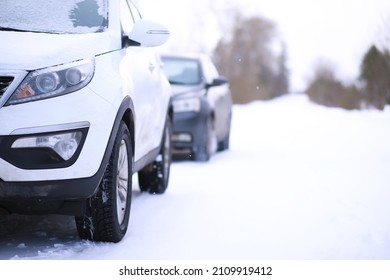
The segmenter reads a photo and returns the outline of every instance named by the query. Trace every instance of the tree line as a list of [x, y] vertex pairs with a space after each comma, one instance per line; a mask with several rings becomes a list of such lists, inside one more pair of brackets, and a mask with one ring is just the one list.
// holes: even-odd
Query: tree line
[[[234, 104], [247, 103], [254, 100], [268, 100], [289, 93], [289, 70], [287, 66], [287, 50], [283, 42], [279, 41], [279, 52], [275, 51], [275, 40], [278, 31], [275, 23], [259, 16], [246, 18], [237, 13], [233, 18], [234, 22], [228, 36], [222, 37], [218, 43], [212, 55], [218, 69], [229, 80]], [[360, 109], [372, 107], [383, 110], [386, 104], [390, 104], [390, 51], [386, 48], [381, 49], [373, 44], [367, 51], [361, 62], [359, 79], [349, 86], [338, 79], [332, 66], [325, 63], [320, 64], [313, 70], [314, 76], [308, 85], [305, 92], [312, 102], [331, 107], [339, 107], [347, 109]]]
[[344, 85], [336, 76], [332, 67], [326, 64], [319, 65], [316, 70], [314, 77], [307, 88], [306, 93], [313, 102], [330, 107], [338, 107], [351, 110], [354, 109], [375, 108], [383, 111], [386, 104], [390, 104], [390, 54], [389, 50], [385, 48], [381, 51], [376, 45], [372, 45], [365, 54], [360, 65], [360, 72], [357, 82], [351, 85]]

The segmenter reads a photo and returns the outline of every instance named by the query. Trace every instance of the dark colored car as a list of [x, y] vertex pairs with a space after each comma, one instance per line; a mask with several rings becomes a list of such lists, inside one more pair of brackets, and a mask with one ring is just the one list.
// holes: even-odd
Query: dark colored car
[[229, 143], [232, 112], [232, 100], [228, 82], [224, 77], [220, 76], [214, 64], [208, 56], [200, 53], [170, 54], [165, 53], [161, 55], [164, 63], [164, 71], [168, 78], [173, 92], [174, 121], [173, 126], [173, 150], [174, 155], [181, 154], [187, 155], [192, 159], [196, 161], [208, 161], [214, 152], [229, 149]]

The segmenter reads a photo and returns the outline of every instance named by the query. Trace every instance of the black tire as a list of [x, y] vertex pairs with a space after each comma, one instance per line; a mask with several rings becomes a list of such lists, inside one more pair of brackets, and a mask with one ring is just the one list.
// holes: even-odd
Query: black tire
[[80, 238], [94, 241], [119, 242], [124, 236], [127, 230], [129, 219], [131, 202], [132, 182], [132, 175], [133, 155], [130, 134], [126, 124], [122, 121], [119, 128], [108, 164], [96, 194], [91, 198], [87, 200], [87, 209], [86, 214], [82, 217], [75, 217], [76, 225]]
[[224, 138], [226, 139], [224, 139], [218, 143], [218, 147], [217, 151], [221, 151], [228, 150], [230, 145], [230, 133]]
[[218, 141], [218, 145], [217, 152], [227, 150], [230, 148], [230, 139], [231, 121], [231, 112], [229, 118], [227, 125], [228, 129], [228, 132], [225, 138], [219, 142]]
[[207, 121], [203, 135], [204, 136], [203, 143], [195, 149], [194, 150], [192, 154], [192, 159], [195, 161], [204, 162], [209, 161], [212, 155], [216, 150], [217, 147], [216, 138], [215, 132], [213, 126], [213, 121], [212, 117], [208, 117]]
[[170, 172], [170, 168], [172, 159], [172, 144], [171, 140], [172, 136], [172, 124], [171, 120], [168, 116], [166, 121], [159, 154], [156, 158], [152, 163], [148, 165], [138, 172], [138, 177], [140, 190], [144, 192], [148, 192], [154, 194], [161, 194], [165, 192], [168, 186]]

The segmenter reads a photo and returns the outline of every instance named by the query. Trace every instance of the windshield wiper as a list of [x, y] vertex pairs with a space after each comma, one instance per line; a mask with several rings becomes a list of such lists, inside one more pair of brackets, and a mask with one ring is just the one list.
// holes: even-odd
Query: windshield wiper
[[16, 28], [6, 27], [0, 26], [0, 31], [8, 31], [23, 32], [33, 32], [29, 30], [18, 29]]
[[6, 31], [21, 32], [25, 32], [40, 33], [46, 33], [42, 31], [29, 30], [14, 28], [10, 27], [6, 27], [0, 26], [0, 31]]
[[169, 80], [170, 84], [177, 85], [186, 85], [186, 83], [178, 81], [175, 81]]

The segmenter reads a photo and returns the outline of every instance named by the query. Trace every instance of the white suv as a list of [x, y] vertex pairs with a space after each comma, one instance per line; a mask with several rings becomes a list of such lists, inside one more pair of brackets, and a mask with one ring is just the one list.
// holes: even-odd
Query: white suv
[[140, 190], [154, 193], [163, 193], [168, 185], [171, 156], [171, 89], [162, 69], [162, 62], [153, 47], [163, 44], [169, 37], [169, 31], [159, 24], [142, 19], [134, 5], [129, 0], [11, 0], [1, 4], [0, 19], [0, 208], [10, 213], [31, 214], [61, 214], [74, 216], [80, 237], [85, 239], [114, 242], [120, 241], [126, 233], [129, 219], [133, 173], [138, 172]]

